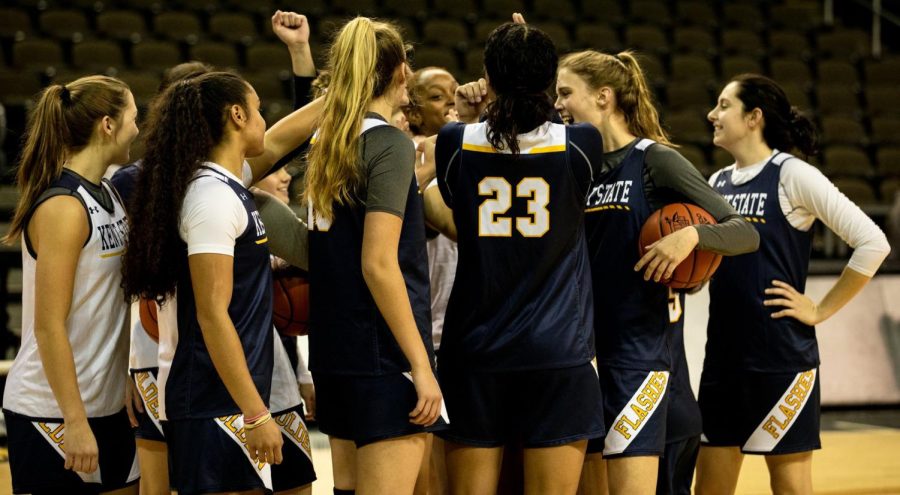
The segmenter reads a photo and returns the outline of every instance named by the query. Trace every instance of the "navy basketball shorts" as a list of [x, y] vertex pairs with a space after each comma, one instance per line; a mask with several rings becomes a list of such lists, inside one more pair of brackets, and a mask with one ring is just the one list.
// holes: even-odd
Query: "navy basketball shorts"
[[656, 495], [691, 495], [691, 488], [700, 445], [700, 436], [698, 435], [671, 442], [665, 443], [664, 455], [659, 461]]
[[[267, 493], [275, 490], [273, 482], [275, 476], [272, 464], [258, 462], [252, 458], [248, 448], [241, 413], [216, 418], [173, 420], [162, 422], [168, 445], [169, 476], [172, 489], [183, 495], [264, 489]], [[285, 437], [282, 451], [284, 459], [303, 460], [292, 453], [284, 454], [294, 444], [293, 439], [303, 436], [305, 429], [298, 431], [296, 424], [289, 424], [291, 420], [286, 418], [276, 419], [273, 415], [273, 420], [280, 426]], [[308, 470], [308, 460], [300, 463], [299, 469]], [[279, 475], [286, 483], [291, 484], [291, 480]], [[285, 425], [293, 433], [285, 434]]]
[[358, 448], [382, 440], [445, 429], [448, 421], [445, 411], [435, 424], [427, 428], [410, 422], [409, 413], [415, 409], [418, 398], [410, 373], [401, 373], [375, 376], [339, 375], [313, 372], [313, 378], [316, 390], [316, 417], [320, 431], [334, 438], [353, 441]]
[[98, 469], [92, 473], [83, 473], [66, 470], [63, 446], [65, 428], [62, 419], [32, 418], [4, 410], [9, 444], [9, 461], [14, 494], [93, 494], [120, 489], [139, 481], [140, 473], [135, 447], [134, 435], [125, 409], [114, 415], [87, 419], [97, 443], [99, 454]]
[[298, 405], [293, 408], [283, 411], [273, 413], [273, 419], [281, 429], [284, 442], [282, 449], [282, 455], [283, 459], [281, 464], [272, 466], [272, 476], [273, 490], [276, 492], [288, 490], [304, 486], [309, 484], [316, 480], [316, 476], [312, 460], [312, 453], [309, 434], [303, 418], [303, 410], [302, 405]]
[[766, 373], [703, 369], [698, 399], [703, 419], [703, 446], [740, 447], [742, 452], [749, 454], [788, 454], [820, 449], [820, 389], [818, 381], [818, 368], [794, 373]]
[[587, 453], [602, 453], [605, 458], [637, 456], [661, 456], [665, 448], [669, 371], [636, 370], [599, 366], [598, 372], [603, 393], [607, 434], [604, 439], [589, 442]]
[[492, 371], [476, 371], [445, 366], [438, 368], [440, 382], [451, 420], [450, 429], [439, 434], [445, 440], [460, 444], [486, 448], [514, 444], [529, 448], [553, 447], [587, 439], [602, 437], [604, 432], [601, 390], [595, 369], [590, 362], [570, 368], [502, 372]]
[[159, 392], [157, 378], [158, 368], [147, 368], [149, 369], [132, 370], [130, 372], [143, 406], [144, 412], [133, 410], [139, 426], [135, 429], [135, 437], [143, 440], [165, 442], [165, 439], [159, 417]]

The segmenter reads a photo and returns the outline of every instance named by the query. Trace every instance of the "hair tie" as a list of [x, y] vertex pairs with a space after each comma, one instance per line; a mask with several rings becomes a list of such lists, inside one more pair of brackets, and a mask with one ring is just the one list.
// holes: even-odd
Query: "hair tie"
[[70, 90], [65, 86], [67, 85], [60, 84], [61, 89], [60, 94], [60, 98], [63, 104], [68, 105], [72, 103]]

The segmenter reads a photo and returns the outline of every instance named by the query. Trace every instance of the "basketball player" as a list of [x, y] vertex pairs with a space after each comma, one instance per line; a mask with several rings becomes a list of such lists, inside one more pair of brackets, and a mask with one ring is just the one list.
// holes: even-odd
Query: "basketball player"
[[[236, 74], [213, 72], [177, 83], [165, 91], [156, 104], [148, 123], [147, 151], [132, 202], [134, 212], [124, 269], [125, 289], [127, 297], [171, 298], [177, 286], [177, 335], [161, 336], [160, 365], [167, 346], [175, 346], [170, 369], [159, 381], [164, 393], [166, 439], [169, 447], [171, 485], [181, 493], [250, 490], [255, 493], [273, 489], [270, 465], [282, 463], [282, 431], [268, 410], [275, 350], [271, 317], [271, 275], [265, 229], [246, 185], [269, 170], [275, 162], [310, 136], [321, 105], [317, 101], [291, 114], [267, 131], [259, 110], [260, 101], [252, 87]], [[193, 134], [170, 134], [181, 126], [190, 126]], [[250, 174], [244, 175], [244, 158], [249, 158]]]
[[136, 125], [137, 109], [128, 86], [119, 80], [103, 76], [89, 76], [64, 85], [56, 84], [45, 89], [30, 117], [17, 177], [21, 196], [6, 241], [13, 242], [21, 235], [23, 268], [23, 305], [22, 344], [7, 378], [3, 402], [9, 444], [9, 459], [14, 493], [100, 493], [137, 494], [139, 472], [133, 433], [122, 402], [127, 385], [128, 335], [126, 331], [128, 307], [120, 296], [120, 269], [127, 228], [124, 206], [110, 186], [100, 179], [110, 164], [128, 163], [130, 145], [139, 132]]
[[393, 26], [360, 16], [341, 27], [329, 54], [330, 84], [326, 93], [324, 114], [308, 159], [305, 194], [309, 204], [309, 252], [311, 308], [310, 362], [317, 393], [317, 417], [321, 431], [330, 436], [336, 493], [411, 493], [423, 458], [426, 428], [438, 421], [443, 401], [433, 370], [428, 277], [422, 208], [414, 175], [414, 147], [404, 132], [387, 124], [395, 110], [408, 103], [406, 58], [403, 41]]
[[[735, 77], [721, 92], [717, 106], [707, 115], [714, 128], [713, 143], [732, 154], [736, 162], [710, 177], [710, 184], [752, 222], [762, 239], [759, 252], [724, 260], [710, 285], [710, 312], [706, 353], [699, 395], [704, 434], [697, 472], [698, 494], [733, 494], [744, 454], [766, 455], [773, 493], [812, 494], [812, 451], [819, 448], [820, 387], [818, 377], [819, 356], [814, 326], [830, 317], [862, 290], [891, 250], [882, 231], [817, 169], [789, 153], [796, 147], [805, 155], [815, 154], [816, 134], [812, 122], [791, 106], [783, 90], [772, 80], [752, 73]], [[816, 302], [804, 295], [812, 238], [812, 226], [818, 218], [855, 249], [842, 275], [821, 301]]]
[[[696, 247], [730, 256], [755, 250], [759, 239], [751, 225], [711, 189], [696, 169], [674, 149], [661, 125], [642, 70], [631, 51], [610, 55], [590, 50], [568, 55], [561, 61], [556, 86], [558, 96], [556, 106], [565, 120], [592, 123], [602, 134], [605, 153], [602, 166], [595, 174], [586, 204], [586, 228], [594, 281], [594, 303], [598, 316], [595, 320], [598, 369], [603, 390], [607, 435], [604, 441], [593, 441], [588, 448], [590, 462], [585, 466], [585, 481], [596, 486], [603, 483], [601, 457], [607, 459], [608, 487], [612, 494], [650, 494], [656, 492], [660, 457], [665, 453], [668, 476], [681, 455], [692, 457], [689, 447], [699, 432], [694, 424], [672, 425], [672, 435], [667, 434], [667, 412], [679, 413], [696, 407], [691, 389], [682, 387], [673, 395], [670, 388], [688, 384], [685, 360], [674, 361], [669, 347], [683, 348], [680, 335], [672, 335], [673, 327], [683, 325], [682, 295], [657, 282], [670, 278], [673, 271]], [[684, 201], [700, 205], [718, 221], [717, 225], [693, 226], [676, 231], [652, 245], [646, 255], [639, 260], [637, 245], [641, 228], [651, 213], [667, 204]], [[693, 463], [688, 463], [682, 477], [688, 484], [674, 492], [689, 491]]]
[[[454, 95], [459, 83], [446, 69], [438, 67], [425, 67], [414, 72], [409, 89], [410, 104], [403, 109], [408, 121], [413, 140], [417, 145], [425, 138], [436, 135], [442, 126], [448, 122], [457, 120]], [[447, 305], [454, 280], [458, 256], [456, 243], [442, 234], [431, 229], [426, 229], [431, 295], [432, 336], [435, 352], [439, 352], [440, 342]], [[443, 441], [438, 437], [429, 436], [431, 444], [429, 461], [420, 474], [419, 488], [428, 479], [428, 492], [437, 495], [447, 493], [447, 477]], [[434, 161], [422, 160], [416, 167], [417, 179], [424, 201], [433, 200], [442, 202], [435, 177]]]
[[[445, 202], [443, 216], [452, 218], [433, 222], [437, 225], [450, 225], [449, 236], [459, 239], [459, 264], [446, 315], [438, 370], [452, 420], [450, 430], [444, 433], [451, 490], [455, 493], [495, 493], [506, 443], [524, 445], [525, 489], [526, 493], [575, 493], [588, 439], [603, 436], [602, 399], [592, 359], [593, 353], [591, 285], [583, 227], [583, 205], [594, 169], [602, 160], [602, 140], [591, 126], [566, 126], [552, 123], [553, 103], [544, 93], [554, 80], [557, 58], [554, 45], [545, 33], [528, 25], [507, 23], [492, 31], [483, 53], [489, 83], [484, 80], [458, 88], [456, 106], [463, 122], [475, 122], [486, 105], [486, 121], [479, 124], [448, 124], [439, 133], [435, 150], [440, 191]], [[489, 91], [497, 96], [489, 106], [481, 96]]]

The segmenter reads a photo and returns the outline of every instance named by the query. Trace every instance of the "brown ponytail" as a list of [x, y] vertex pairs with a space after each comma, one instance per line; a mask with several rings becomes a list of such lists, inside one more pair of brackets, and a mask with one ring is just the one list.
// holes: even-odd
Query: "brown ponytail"
[[47, 87], [42, 93], [36, 106], [30, 115], [26, 129], [26, 139], [18, 165], [17, 180], [20, 196], [8, 233], [3, 238], [3, 242], [10, 243], [16, 241], [24, 228], [27, 214], [38, 197], [61, 175], [64, 163], [69, 155], [85, 148], [89, 143], [94, 132], [96, 122], [105, 116], [109, 116], [117, 120], [121, 115], [127, 103], [128, 86], [120, 80], [104, 76], [87, 76], [65, 85], [57, 84]]

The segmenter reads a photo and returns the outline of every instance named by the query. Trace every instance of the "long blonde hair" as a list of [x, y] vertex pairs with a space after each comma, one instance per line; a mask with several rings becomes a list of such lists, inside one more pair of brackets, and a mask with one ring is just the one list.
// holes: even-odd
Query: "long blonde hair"
[[644, 74], [633, 52], [629, 51], [620, 52], [615, 56], [592, 50], [587, 50], [564, 56], [559, 65], [559, 69], [568, 69], [583, 79], [592, 89], [597, 90], [603, 87], [610, 87], [614, 92], [618, 109], [623, 112], [630, 133], [636, 136], [650, 139], [669, 146], [675, 146], [660, 124], [659, 115], [653, 103], [653, 99]]
[[118, 121], [127, 103], [129, 88], [123, 81], [106, 76], [87, 76], [64, 85], [55, 83], [44, 90], [30, 115], [26, 129], [26, 139], [18, 165], [17, 181], [20, 197], [8, 232], [1, 241], [8, 243], [16, 241], [24, 228], [29, 213], [35, 201], [62, 173], [64, 163], [70, 155], [83, 149], [90, 143], [97, 121], [108, 115]]
[[355, 191], [362, 185], [365, 176], [360, 166], [360, 131], [365, 114], [373, 99], [384, 94], [391, 84], [395, 70], [405, 62], [405, 48], [401, 37], [396, 28], [387, 23], [374, 21], [364, 17], [357, 17], [343, 26], [330, 49], [328, 67], [331, 78], [325, 97], [323, 115], [315, 141], [309, 153], [305, 195], [311, 202], [316, 215], [328, 220], [333, 219], [333, 204], [353, 204]]

